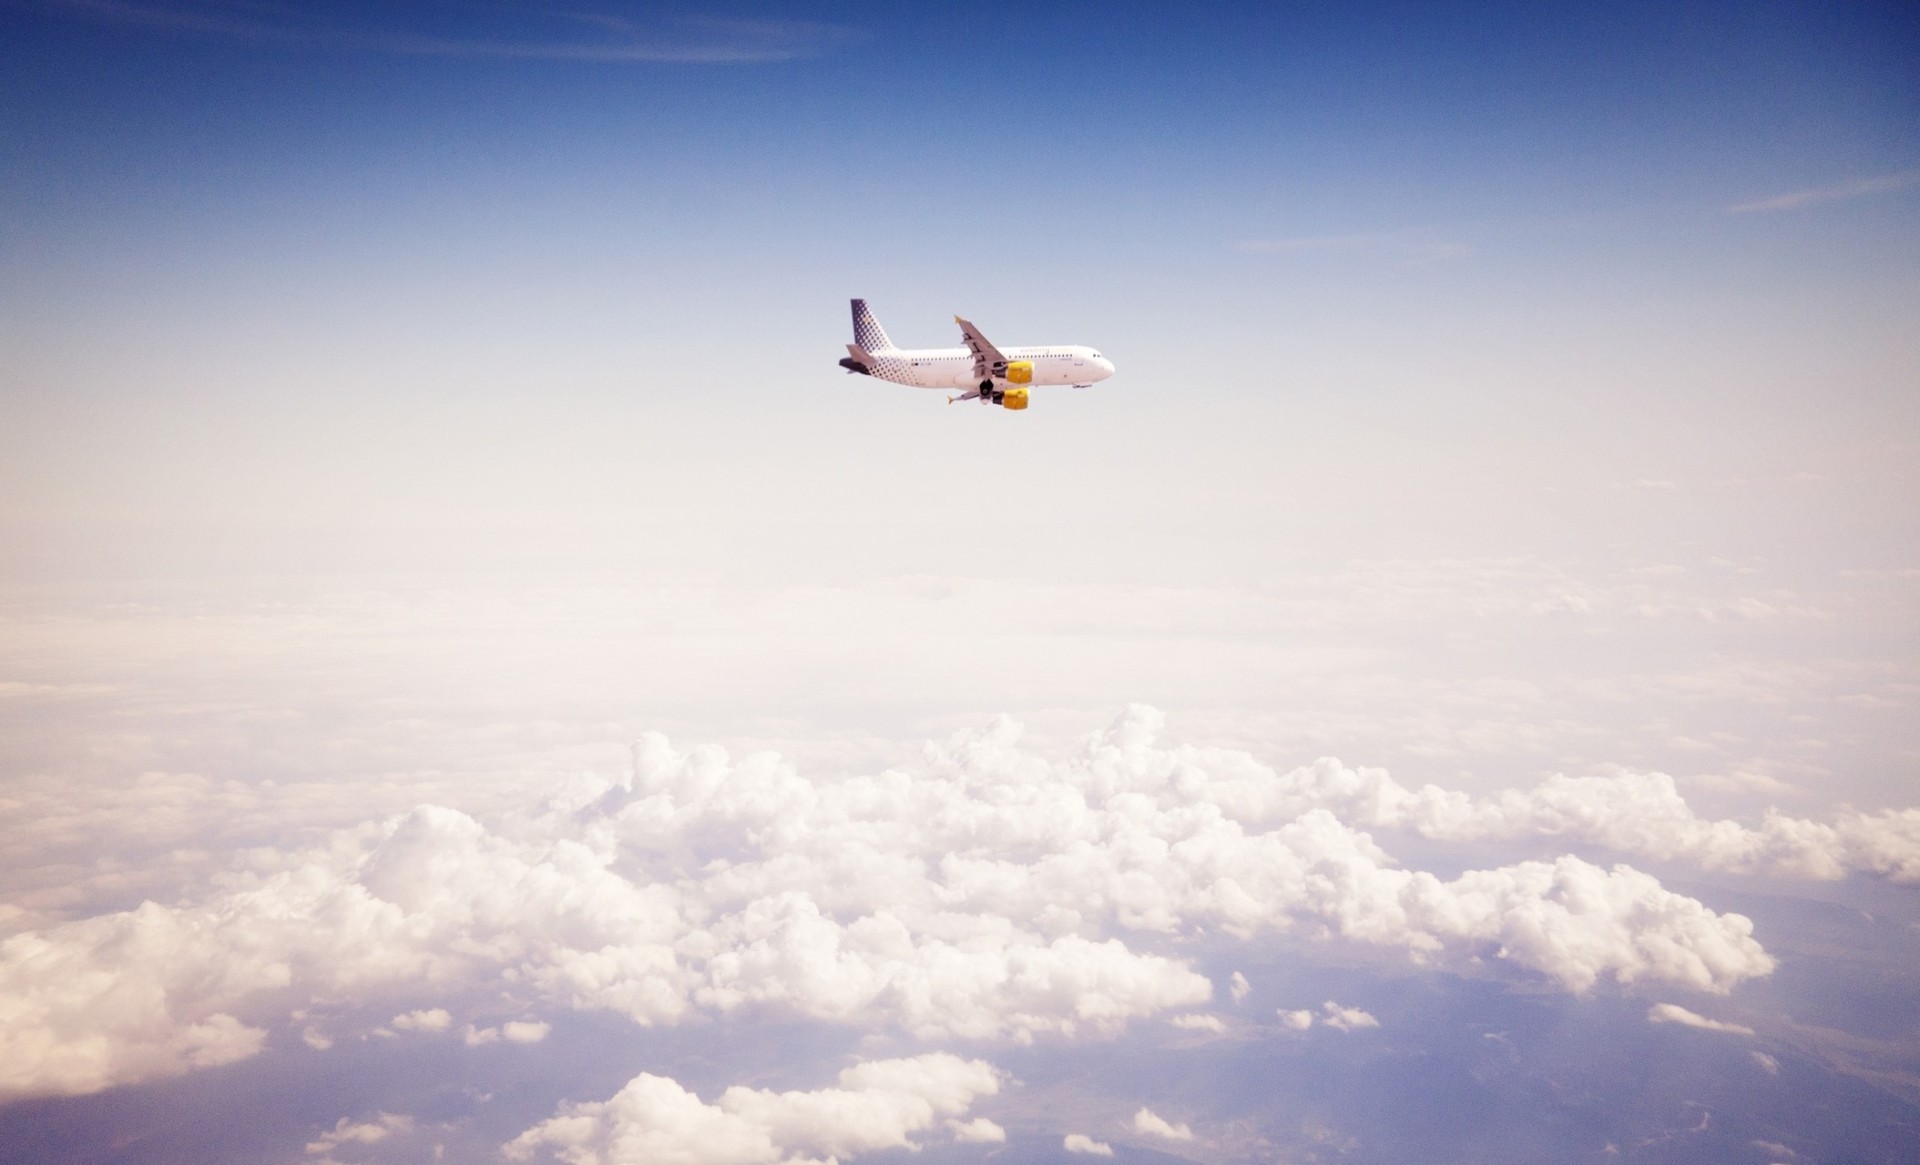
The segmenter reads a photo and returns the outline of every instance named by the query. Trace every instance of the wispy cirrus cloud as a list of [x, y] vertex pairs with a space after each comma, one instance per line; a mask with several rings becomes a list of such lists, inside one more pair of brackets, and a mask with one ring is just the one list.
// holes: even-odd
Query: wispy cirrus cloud
[[1761, 213], [1795, 210], [1826, 203], [1848, 201], [1896, 191], [1920, 184], [1920, 168], [1896, 173], [1793, 191], [1729, 206], [1726, 212], [1736, 214]]
[[418, 56], [618, 63], [767, 63], [818, 55], [852, 35], [845, 27], [800, 20], [758, 20], [686, 15], [639, 21], [612, 14], [534, 8], [503, 24], [497, 11], [459, 4], [427, 10], [398, 5], [382, 8], [382, 15], [366, 23], [347, 23], [334, 14], [291, 5], [243, 4], [204, 0], [151, 4], [112, 0], [43, 0], [47, 9], [100, 22], [272, 44]]
[[1675, 1024], [1704, 1030], [1736, 1035], [1753, 1036], [1755, 1030], [1748, 1026], [1711, 1019], [1675, 1004], [1656, 1004], [1648, 1011], [1648, 1022], [1656, 1024]]

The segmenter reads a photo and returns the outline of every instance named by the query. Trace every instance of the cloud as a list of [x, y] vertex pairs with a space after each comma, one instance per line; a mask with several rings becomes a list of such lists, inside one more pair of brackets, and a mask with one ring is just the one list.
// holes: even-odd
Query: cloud
[[1216, 1016], [1200, 1013], [1190, 1013], [1175, 1016], [1169, 1021], [1173, 1026], [1183, 1029], [1221, 1033], [1225, 1031], [1225, 1022]]
[[[101, 22], [272, 44], [352, 50], [395, 55], [598, 63], [766, 63], [816, 55], [850, 38], [847, 29], [812, 21], [734, 19], [692, 15], [664, 18], [646, 23], [611, 14], [584, 12], [553, 14], [520, 12], [521, 28], [494, 38], [468, 36], [457, 19], [446, 33], [418, 31], [413, 27], [444, 15], [433, 7], [388, 7], [382, 24], [354, 28], [337, 19], [316, 19], [298, 5], [271, 6], [216, 2], [134, 3], [123, 0], [45, 0], [52, 10]], [[480, 5], [454, 6], [451, 17], [497, 15]]]
[[1276, 1013], [1283, 1027], [1295, 1031], [1309, 1031], [1317, 1022], [1323, 1020], [1326, 1025], [1340, 1031], [1351, 1031], [1379, 1026], [1378, 1019], [1362, 1009], [1344, 1006], [1330, 1000], [1324, 1003], [1322, 1013], [1318, 1015], [1310, 1009], [1278, 1009]]
[[990, 1064], [936, 1052], [915, 1058], [859, 1063], [839, 1073], [838, 1087], [802, 1092], [730, 1087], [710, 1105], [672, 1079], [642, 1073], [607, 1101], [563, 1104], [555, 1116], [523, 1132], [505, 1147], [510, 1159], [525, 1160], [545, 1149], [570, 1165], [610, 1165], [637, 1160], [659, 1165], [775, 1165], [832, 1159], [887, 1148], [918, 1148], [917, 1135], [965, 1112], [977, 1097], [998, 1092], [998, 1076]]
[[377, 1144], [397, 1133], [403, 1133], [412, 1129], [414, 1123], [410, 1117], [382, 1112], [372, 1121], [356, 1123], [345, 1117], [341, 1118], [333, 1128], [305, 1146], [305, 1152], [310, 1155], [325, 1154], [344, 1144]]
[[1143, 1106], [1134, 1115], [1132, 1123], [1135, 1131], [1141, 1134], [1176, 1140], [1187, 1141], [1193, 1139], [1193, 1133], [1186, 1123], [1173, 1124]]
[[1235, 1004], [1242, 1003], [1251, 991], [1250, 983], [1241, 972], [1236, 971], [1231, 974], [1230, 985], [1230, 994]]
[[390, 1023], [391, 1027], [405, 1031], [438, 1032], [448, 1030], [453, 1022], [450, 1014], [443, 1008], [422, 1009], [395, 1016]]
[[479, 1028], [468, 1024], [463, 1033], [463, 1041], [468, 1047], [483, 1046], [504, 1040], [509, 1043], [528, 1044], [542, 1042], [550, 1034], [551, 1026], [545, 1022], [525, 1021], [510, 1021], [498, 1027]]
[[1343, 1006], [1330, 1000], [1323, 1005], [1326, 1025], [1341, 1031], [1351, 1031], [1380, 1026], [1377, 1018], [1362, 1009]]
[[1780, 1070], [1779, 1061], [1774, 1057], [1766, 1053], [1755, 1050], [1750, 1052], [1751, 1059], [1770, 1075], [1778, 1076]]
[[1062, 1143], [1063, 1149], [1070, 1153], [1110, 1157], [1114, 1155], [1111, 1145], [1093, 1139], [1085, 1134], [1074, 1133], [1064, 1136]]
[[1842, 817], [1834, 828], [1838, 847], [1847, 866], [1876, 873], [1902, 883], [1920, 882], [1920, 809], [1886, 810], [1874, 815], [1853, 813]]
[[[1005, 719], [929, 747], [922, 771], [808, 780], [772, 753], [734, 759], [715, 747], [678, 752], [661, 736], [643, 738], [631, 777], [564, 779], [528, 808], [486, 821], [436, 805], [339, 831], [302, 850], [246, 850], [207, 896], [20, 931], [0, 942], [0, 1096], [79, 1093], [250, 1057], [292, 1009], [323, 1042], [331, 1010], [390, 999], [399, 1030], [450, 1031], [452, 1011], [505, 984], [512, 1006], [607, 1010], [648, 1026], [696, 1016], [790, 1015], [933, 1040], [1109, 1039], [1133, 1021], [1208, 1004], [1214, 988], [1189, 962], [1193, 946], [1289, 935], [1397, 950], [1418, 966], [1503, 966], [1580, 993], [1603, 981], [1724, 992], [1773, 968], [1746, 918], [1716, 912], [1627, 866], [1601, 867], [1571, 856], [1440, 876], [1402, 868], [1352, 821], [1400, 821], [1463, 834], [1594, 825], [1574, 809], [1596, 803], [1621, 820], [1648, 798], [1616, 782], [1485, 804], [1430, 788], [1409, 793], [1380, 773], [1324, 763], [1280, 776], [1243, 753], [1158, 747], [1159, 713], [1135, 707], [1063, 758], [1026, 751]], [[1905, 818], [1876, 817], [1850, 827], [1895, 870], [1909, 842]], [[538, 1039], [542, 1023], [464, 1028], [468, 1044]], [[1652, 798], [1658, 822], [1673, 817], [1670, 783]]]
[[536, 1021], [510, 1021], [503, 1024], [501, 1030], [503, 1036], [508, 1042], [526, 1044], [541, 1042], [547, 1037], [551, 1029], [548, 1023]]
[[1007, 1138], [1006, 1131], [999, 1125], [984, 1116], [967, 1121], [949, 1120], [945, 1123], [957, 1143], [1004, 1143]]
[[1828, 824], [1767, 810], [1757, 827], [1697, 816], [1668, 774], [1627, 772], [1606, 776], [1554, 776], [1536, 787], [1479, 799], [1430, 784], [1410, 790], [1378, 768], [1350, 769], [1328, 758], [1260, 784], [1243, 780], [1211, 792], [1260, 817], [1283, 816], [1319, 806], [1361, 826], [1410, 829], [1435, 840], [1464, 841], [1534, 837], [1577, 840], [1661, 861], [1690, 861], [1708, 869], [1824, 880], [1843, 878], [1849, 870], [1880, 874], [1896, 881], [1920, 881], [1920, 809], [1889, 810], [1873, 815], [1849, 813]]
[[1755, 1034], [1753, 1029], [1742, 1025], [1713, 1020], [1674, 1004], [1657, 1004], [1650, 1008], [1647, 1014], [1648, 1021], [1657, 1024], [1677, 1024], [1709, 1031], [1748, 1036]]
[[1920, 170], [1896, 173], [1799, 190], [1729, 206], [1728, 212], [1737, 214], [1787, 211], [1833, 202], [1848, 201], [1908, 188], [1920, 183]]

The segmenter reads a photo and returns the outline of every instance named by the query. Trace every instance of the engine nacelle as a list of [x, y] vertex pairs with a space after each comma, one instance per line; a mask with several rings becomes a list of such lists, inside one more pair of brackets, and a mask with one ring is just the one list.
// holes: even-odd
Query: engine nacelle
[[1029, 407], [1029, 390], [1025, 388], [1007, 388], [1001, 396], [999, 402], [1008, 410], [1023, 410]]
[[1026, 385], [1032, 383], [1033, 373], [1033, 365], [1031, 361], [1012, 361], [1007, 363], [1004, 378], [1009, 383], [1021, 385]]

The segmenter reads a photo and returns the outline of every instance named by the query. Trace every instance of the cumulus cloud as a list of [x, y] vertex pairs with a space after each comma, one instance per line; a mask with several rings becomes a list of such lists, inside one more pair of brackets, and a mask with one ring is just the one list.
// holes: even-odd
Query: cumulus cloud
[[1351, 1031], [1379, 1026], [1378, 1019], [1362, 1009], [1343, 1006], [1330, 1000], [1325, 1002], [1323, 1009], [1326, 1025], [1341, 1031]]
[[988, 1118], [980, 1117], [965, 1121], [949, 1119], [945, 1124], [957, 1143], [1004, 1143], [1008, 1137], [1003, 1127]]
[[[1396, 949], [1418, 965], [1502, 965], [1578, 992], [1606, 980], [1722, 992], [1773, 967], [1744, 916], [1718, 913], [1627, 866], [1603, 868], [1570, 855], [1441, 877], [1400, 867], [1356, 822], [1441, 827], [1466, 835], [1503, 821], [1572, 814], [1560, 793], [1487, 807], [1434, 789], [1410, 793], [1379, 773], [1326, 762], [1282, 776], [1240, 752], [1159, 747], [1160, 715], [1136, 706], [1064, 758], [1022, 749], [1007, 719], [927, 748], [923, 770], [809, 780], [771, 753], [735, 759], [716, 747], [679, 751], [655, 734], [641, 740], [629, 779], [568, 778], [530, 809], [486, 821], [435, 805], [339, 832], [303, 851], [249, 850], [202, 901], [139, 908], [21, 932], [0, 941], [0, 1096], [75, 1093], [241, 1059], [260, 1049], [273, 1005], [318, 1010], [308, 1029], [324, 1041], [326, 1000], [392, 1000], [398, 1030], [450, 1031], [448, 1004], [477, 983], [504, 984], [521, 1007], [607, 1009], [645, 1025], [769, 1011], [947, 1041], [1109, 1038], [1133, 1021], [1209, 1003], [1214, 988], [1182, 952], [1189, 944], [1292, 935]], [[1907, 819], [1882, 815], [1856, 830], [1888, 870], [1899, 870]], [[544, 1024], [462, 1029], [468, 1043], [537, 1040]]]
[[1218, 793], [1268, 820], [1323, 807], [1356, 826], [1408, 829], [1437, 840], [1468, 841], [1530, 837], [1573, 840], [1662, 861], [1689, 861], [1709, 869], [1813, 879], [1838, 879], [1850, 871], [1879, 874], [1897, 881], [1920, 881], [1920, 809], [1889, 810], [1873, 815], [1849, 813], [1830, 824], [1767, 810], [1757, 826], [1697, 816], [1668, 774], [1627, 772], [1605, 776], [1555, 776], [1535, 787], [1481, 799], [1430, 784], [1410, 790], [1379, 768], [1350, 769], [1335, 760], [1325, 759], [1269, 780], [1241, 777]]
[[305, 1152], [310, 1155], [326, 1154], [344, 1144], [375, 1144], [386, 1140], [392, 1135], [410, 1130], [414, 1124], [409, 1116], [382, 1112], [373, 1121], [355, 1122], [343, 1116], [332, 1129], [305, 1145]]
[[274, 962], [228, 967], [195, 967], [194, 975], [212, 977], [198, 985], [193, 1005], [175, 1008], [166, 960], [172, 952], [193, 946], [196, 928], [166, 909], [149, 902], [132, 911], [68, 924], [51, 933], [25, 932], [0, 942], [0, 1096], [91, 1092], [113, 1084], [231, 1063], [251, 1057], [264, 1045], [266, 1031], [244, 1024], [223, 1008], [227, 1000], [284, 985], [289, 975], [284, 966]]
[[530, 1021], [510, 1021], [498, 1027], [481, 1028], [470, 1024], [463, 1031], [463, 1040], [467, 1046], [482, 1046], [504, 1040], [509, 1043], [528, 1044], [542, 1042], [550, 1032], [550, 1025], [544, 1022]]
[[501, 1026], [502, 1036], [509, 1042], [526, 1044], [541, 1042], [547, 1037], [551, 1029], [549, 1023], [537, 1021], [508, 1021]]
[[1876, 815], [1850, 814], [1842, 818], [1835, 827], [1839, 847], [1849, 867], [1884, 875], [1897, 882], [1920, 882], [1920, 809], [1886, 810]]
[[1649, 1009], [1647, 1017], [1650, 1022], [1658, 1024], [1677, 1024], [1709, 1031], [1748, 1036], [1756, 1034], [1752, 1028], [1737, 1024], [1714, 1020], [1674, 1004], [1657, 1004]]
[[1170, 1021], [1173, 1026], [1183, 1029], [1220, 1033], [1225, 1031], [1225, 1023], [1219, 1017], [1202, 1013], [1189, 1013], [1173, 1016]]
[[1074, 1133], [1064, 1136], [1062, 1144], [1063, 1149], [1070, 1153], [1110, 1157], [1114, 1155], [1111, 1145], [1101, 1142], [1081, 1133]]
[[[734, 1086], [710, 1105], [672, 1079], [644, 1073], [634, 1078], [608, 1101], [564, 1104], [555, 1116], [523, 1132], [505, 1147], [510, 1159], [525, 1160], [545, 1152], [570, 1165], [606, 1165], [642, 1161], [662, 1165], [799, 1165], [889, 1148], [918, 1148], [917, 1135], [965, 1112], [977, 1097], [998, 1092], [998, 1075], [988, 1063], [937, 1053], [912, 1058], [861, 1063], [840, 1072], [837, 1088], [782, 1092]], [[988, 1141], [990, 1124], [948, 1122], [948, 1127], [968, 1129], [974, 1134], [960, 1139]]]
[[1330, 1000], [1324, 1003], [1322, 1011], [1317, 1014], [1309, 1009], [1278, 1009], [1276, 1013], [1283, 1028], [1296, 1031], [1307, 1031], [1319, 1022], [1340, 1031], [1351, 1031], [1379, 1026], [1378, 1019], [1362, 1009], [1344, 1006]]
[[398, 1030], [409, 1031], [438, 1032], [448, 1030], [453, 1022], [449, 1012], [440, 1008], [413, 1011], [397, 1016], [390, 1022], [390, 1026]]
[[1175, 1140], [1187, 1141], [1193, 1139], [1193, 1133], [1186, 1123], [1171, 1123], [1144, 1106], [1134, 1114], [1132, 1125], [1137, 1133]]

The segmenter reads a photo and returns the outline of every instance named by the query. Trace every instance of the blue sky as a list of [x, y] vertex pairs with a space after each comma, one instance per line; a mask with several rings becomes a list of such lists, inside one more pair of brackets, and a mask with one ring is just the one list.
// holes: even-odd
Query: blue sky
[[[1920, 488], [1920, 17], [1904, 5], [607, 5], [0, 0], [0, 1001], [0, 1138], [52, 1161], [600, 1161], [983, 1160], [1564, 1160], [1817, 1161], [1912, 1154], [1920, 918]], [[848, 297], [863, 295], [902, 345], [951, 345], [958, 312], [1003, 343], [1086, 342], [1116, 360], [1114, 379], [1010, 414], [842, 373]]]
[[[1269, 311], [1328, 301], [1431, 316], [1435, 292], [1495, 294], [1510, 308], [1542, 290], [1590, 312], [1648, 294], [1898, 279], [1909, 269], [1911, 196], [1896, 190], [1791, 214], [1724, 215], [1726, 207], [1913, 170], [1912, 24], [1895, 8], [1648, 6], [1540, 16], [1527, 6], [1442, 13], [1415, 6], [1295, 13], [1282, 6], [1055, 9], [1045, 18], [980, 8], [934, 17], [919, 9], [807, 9], [823, 31], [791, 33], [795, 60], [717, 65], [501, 58], [381, 49], [417, 26], [472, 45], [623, 42], [519, 5], [330, 9], [326, 20], [263, 13], [230, 34], [115, 19], [113, 6], [15, 5], [8, 75], [8, 245], [22, 263], [58, 257], [65, 282], [99, 295], [106, 265], [125, 289], [231, 311], [248, 272], [281, 295], [361, 280], [413, 301], [469, 279], [631, 297], [678, 332], [693, 310], [729, 301], [785, 339], [786, 295], [853, 280], [912, 314], [918, 288], [964, 278], [995, 253], [1046, 278], [1068, 264], [1133, 310], [1159, 309], [1167, 330], [1215, 341], [1204, 321], [1233, 302]], [[728, 40], [728, 31], [666, 17], [664, 37]], [[1471, 272], [1444, 271], [1455, 249], [1472, 252]], [[1212, 293], [1170, 294], [1200, 276]], [[1425, 260], [1442, 271], [1378, 271]], [[680, 300], [655, 290], [671, 274]]]
[[[320, 10], [32, 4], [8, 8], [5, 219], [16, 404], [32, 419], [10, 461], [36, 469], [9, 492], [55, 510], [122, 511], [181, 482], [169, 510], [189, 515], [248, 473], [246, 448], [287, 467], [290, 502], [313, 496], [342, 450], [288, 433], [357, 414], [393, 440], [346, 455], [403, 477], [415, 452], [493, 412], [566, 445], [577, 429], [642, 433], [664, 408], [687, 445], [732, 444], [765, 423], [780, 446], [796, 407], [873, 447], [899, 444], [884, 401], [831, 368], [846, 296], [864, 293], [909, 343], [947, 343], [949, 314], [1113, 347], [1132, 375], [1106, 440], [1155, 439], [1171, 409], [1198, 434], [1252, 424], [1280, 433], [1305, 414], [1352, 458], [1439, 428], [1495, 459], [1550, 446], [1555, 463], [1617, 459], [1629, 477], [1667, 477], [1688, 458], [1739, 462], [1770, 442], [1779, 461], [1856, 457], [1863, 435], [1909, 432], [1916, 146], [1911, 17], [1895, 7], [1693, 6], [1572, 10], [1202, 6], [1198, 8], [742, 10], [747, 32], [705, 16], [621, 11], [667, 52], [792, 55], [792, 59], [716, 63], [572, 60], [634, 39], [530, 6], [371, 6]], [[685, 376], [684, 364], [710, 349], [732, 353], [751, 373]], [[140, 464], [142, 484], [102, 484], [90, 470]], [[437, 476], [483, 489], [462, 453]], [[90, 402], [136, 422], [118, 435]], [[1730, 211], [1789, 195], [1784, 209]]]

